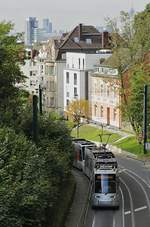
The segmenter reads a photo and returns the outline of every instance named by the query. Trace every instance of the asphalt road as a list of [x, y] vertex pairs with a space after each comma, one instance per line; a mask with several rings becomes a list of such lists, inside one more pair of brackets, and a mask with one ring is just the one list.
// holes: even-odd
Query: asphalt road
[[120, 174], [120, 184], [119, 188], [120, 198], [120, 206], [119, 210], [104, 209], [92, 210], [89, 204], [89, 206], [86, 218], [86, 222], [85, 226], [88, 227], [150, 227], [150, 166], [146, 166], [143, 162], [135, 160], [120, 155], [116, 155], [119, 164]]

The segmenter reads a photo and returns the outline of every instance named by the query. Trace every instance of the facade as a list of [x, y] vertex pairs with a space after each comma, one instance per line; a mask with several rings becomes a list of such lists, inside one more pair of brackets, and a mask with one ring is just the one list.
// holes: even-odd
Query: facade
[[30, 17], [26, 19], [26, 23], [25, 34], [25, 45], [27, 46], [31, 46], [33, 44], [34, 40], [34, 29], [38, 28], [38, 21], [36, 17]]
[[95, 66], [100, 64], [100, 59], [105, 58], [112, 55], [110, 54], [105, 54], [101, 53], [91, 54], [79, 53], [75, 53], [67, 52], [66, 55], [66, 67], [64, 71], [64, 108], [65, 110], [70, 101], [77, 99], [82, 99], [87, 100], [89, 99], [88, 94], [88, 83], [89, 85], [88, 76], [88, 72], [93, 69], [94, 69]]
[[26, 19], [26, 23], [25, 36], [25, 45], [30, 47], [34, 44], [32, 43], [39, 43], [45, 41], [47, 41], [52, 35], [52, 24], [49, 20], [48, 18], [44, 19], [43, 20], [43, 27], [41, 28], [39, 28], [38, 23], [38, 21], [36, 17], [30, 17]]
[[[61, 39], [57, 40], [55, 44], [56, 56], [55, 58], [57, 67], [56, 74], [57, 87], [56, 91], [57, 97], [57, 105], [62, 109], [64, 109], [65, 104], [66, 106], [66, 101], [64, 102], [64, 95], [66, 100], [66, 93], [65, 95], [64, 93], [64, 83], [67, 83], [64, 81], [64, 74], [63, 70], [65, 69], [66, 59], [66, 53], [68, 52], [75, 53], [79, 53], [79, 56], [81, 53], [88, 54], [96, 54], [97, 51], [108, 48], [110, 45], [110, 36], [108, 32], [100, 33], [94, 26], [88, 25], [78, 24], [70, 33], [62, 35]], [[74, 65], [79, 72], [79, 74], [85, 74], [85, 68], [83, 71], [80, 69], [76, 66]], [[85, 90], [83, 91], [81, 87], [82, 92], [84, 93], [79, 97], [77, 98], [85, 97]], [[71, 70], [72, 70], [72, 74], [75, 69], [75, 68], [73, 70], [71, 65], [70, 71]], [[68, 55], [68, 60], [69, 62], [69, 58], [72, 58], [72, 57]], [[80, 62], [81, 66], [84, 62]], [[94, 62], [89, 63], [92, 65], [93, 63]], [[83, 78], [82, 76], [82, 80], [84, 80], [84, 76]], [[92, 58], [91, 56], [91, 60], [92, 62]], [[77, 64], [79, 63], [74, 63]], [[90, 69], [90, 64], [89, 67]], [[66, 70], [65, 73], [67, 72]], [[84, 81], [82, 82], [85, 83]]]
[[52, 33], [52, 23], [48, 20], [50, 19], [47, 18], [43, 19], [43, 29], [48, 33]]
[[[28, 84], [29, 92], [37, 95], [39, 86], [41, 84], [43, 93], [43, 103], [45, 111], [49, 112], [57, 109], [60, 113], [64, 111], [64, 106], [68, 103], [66, 101], [67, 99], [71, 100], [75, 97], [81, 99], [88, 99], [88, 71], [94, 68], [94, 65], [100, 64], [100, 59], [108, 57], [111, 55], [111, 51], [108, 52], [106, 48], [110, 47], [110, 37], [108, 33], [109, 32], [99, 33], [95, 27], [88, 25], [88, 26], [80, 24], [67, 34], [64, 34], [60, 37], [51, 38], [38, 49], [38, 56], [35, 57], [34, 60], [28, 62], [24, 65], [22, 70], [28, 78]], [[71, 76], [72, 84], [73, 80], [77, 80], [77, 84], [74, 90], [66, 84], [66, 75], [68, 69]], [[32, 64], [37, 68], [36, 71], [37, 79], [34, 81], [35, 77], [30, 75], [30, 71], [34, 71], [34, 69], [31, 70]], [[48, 20], [45, 19], [45, 23], [43, 20], [43, 26], [46, 30], [46, 25], [48, 28]], [[36, 27], [34, 30], [34, 34], [40, 30]], [[31, 89], [34, 88], [29, 84], [34, 84], [35, 89]], [[66, 90], [64, 92], [64, 85], [65, 87]], [[74, 79], [74, 74], [78, 74], [76, 75]], [[69, 97], [67, 96], [69, 91]]]
[[35, 43], [41, 43], [48, 40], [51, 36], [51, 33], [47, 33], [47, 31], [45, 29], [41, 28], [35, 28], [33, 34], [33, 38], [34, 36], [33, 41]]
[[88, 25], [79, 24], [69, 33], [64, 35], [61, 39], [59, 45], [57, 53], [56, 60], [60, 60], [62, 57], [66, 52], [87, 53], [96, 53], [97, 50], [105, 49], [109, 49], [110, 47], [111, 38], [109, 33], [108, 32], [104, 32], [100, 33], [94, 26]]
[[121, 128], [121, 115], [120, 110], [119, 108], [121, 103], [120, 90], [120, 80], [118, 75], [118, 71], [119, 70], [101, 66], [94, 70], [96, 71], [90, 73], [89, 80], [89, 95], [90, 99], [89, 99], [91, 107], [91, 117], [92, 121], [93, 121], [100, 124], [109, 125], [114, 127]]
[[42, 63], [43, 62], [39, 62], [37, 52], [35, 53], [37, 54], [33, 54], [34, 50], [28, 49], [26, 49], [26, 55], [28, 59], [26, 59], [24, 64], [20, 66], [21, 70], [26, 77], [26, 81], [24, 83], [17, 85], [21, 88], [27, 91], [32, 95], [39, 95], [39, 86], [41, 83], [43, 74], [42, 74], [44, 67]]

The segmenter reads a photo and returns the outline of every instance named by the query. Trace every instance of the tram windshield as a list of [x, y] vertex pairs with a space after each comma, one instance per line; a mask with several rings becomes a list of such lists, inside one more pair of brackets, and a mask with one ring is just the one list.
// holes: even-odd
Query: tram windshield
[[116, 193], [116, 175], [114, 174], [96, 174], [95, 177], [95, 193], [105, 193], [103, 194], [112, 193]]

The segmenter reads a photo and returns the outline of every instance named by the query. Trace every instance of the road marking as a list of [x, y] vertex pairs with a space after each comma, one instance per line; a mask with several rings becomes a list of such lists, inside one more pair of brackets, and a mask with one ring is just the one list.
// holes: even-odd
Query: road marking
[[138, 184], [139, 184], [144, 193], [147, 203], [149, 210], [150, 212], [150, 204], [148, 195], [144, 187], [139, 180], [138, 180], [134, 177], [136, 176], [140, 178], [138, 179], [141, 179], [139, 176], [135, 174], [135, 176], [133, 176], [134, 175], [133, 171], [127, 170], [125, 173], [130, 177], [136, 181], [137, 183]]
[[116, 222], [115, 215], [113, 217], [113, 227], [117, 226], [116, 225]]
[[148, 208], [146, 207], [148, 206], [145, 206], [138, 208], [134, 210], [135, 212], [140, 211]]
[[127, 211], [123, 213], [126, 215], [131, 214], [131, 211]]
[[125, 186], [128, 192], [130, 200], [130, 205], [131, 209], [130, 213], [131, 211], [131, 219], [132, 227], [135, 227], [135, 223], [134, 214], [133, 202], [132, 197], [130, 190], [128, 186], [123, 179], [120, 179], [120, 180]]
[[92, 226], [93, 227], [95, 227], [95, 214], [94, 216]]
[[124, 210], [124, 206], [125, 202], [123, 192], [120, 186], [119, 187], [121, 193], [122, 201], [122, 222], [123, 226], [121, 227], [125, 227], [125, 223]]
[[148, 188], [150, 188], [150, 184], [147, 183], [147, 181], [138, 175], [133, 171], [125, 168], [124, 166], [120, 165], [121, 169], [122, 167], [124, 171], [126, 171], [130, 172], [137, 177], [143, 182], [147, 185]]

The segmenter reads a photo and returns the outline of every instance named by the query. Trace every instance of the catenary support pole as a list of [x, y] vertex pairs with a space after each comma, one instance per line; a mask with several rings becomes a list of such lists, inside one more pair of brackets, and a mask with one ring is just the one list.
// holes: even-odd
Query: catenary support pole
[[146, 144], [147, 142], [147, 101], [148, 87], [146, 84], [144, 87], [144, 127], [142, 128], [144, 128], [143, 132], [144, 146], [144, 154], [148, 153], [147, 152]]
[[37, 109], [38, 97], [35, 95], [33, 95], [33, 112], [32, 127], [32, 132], [33, 140], [36, 144], [37, 143], [38, 137], [38, 107]]
[[42, 114], [42, 89], [40, 84], [39, 86], [39, 110], [41, 116]]

